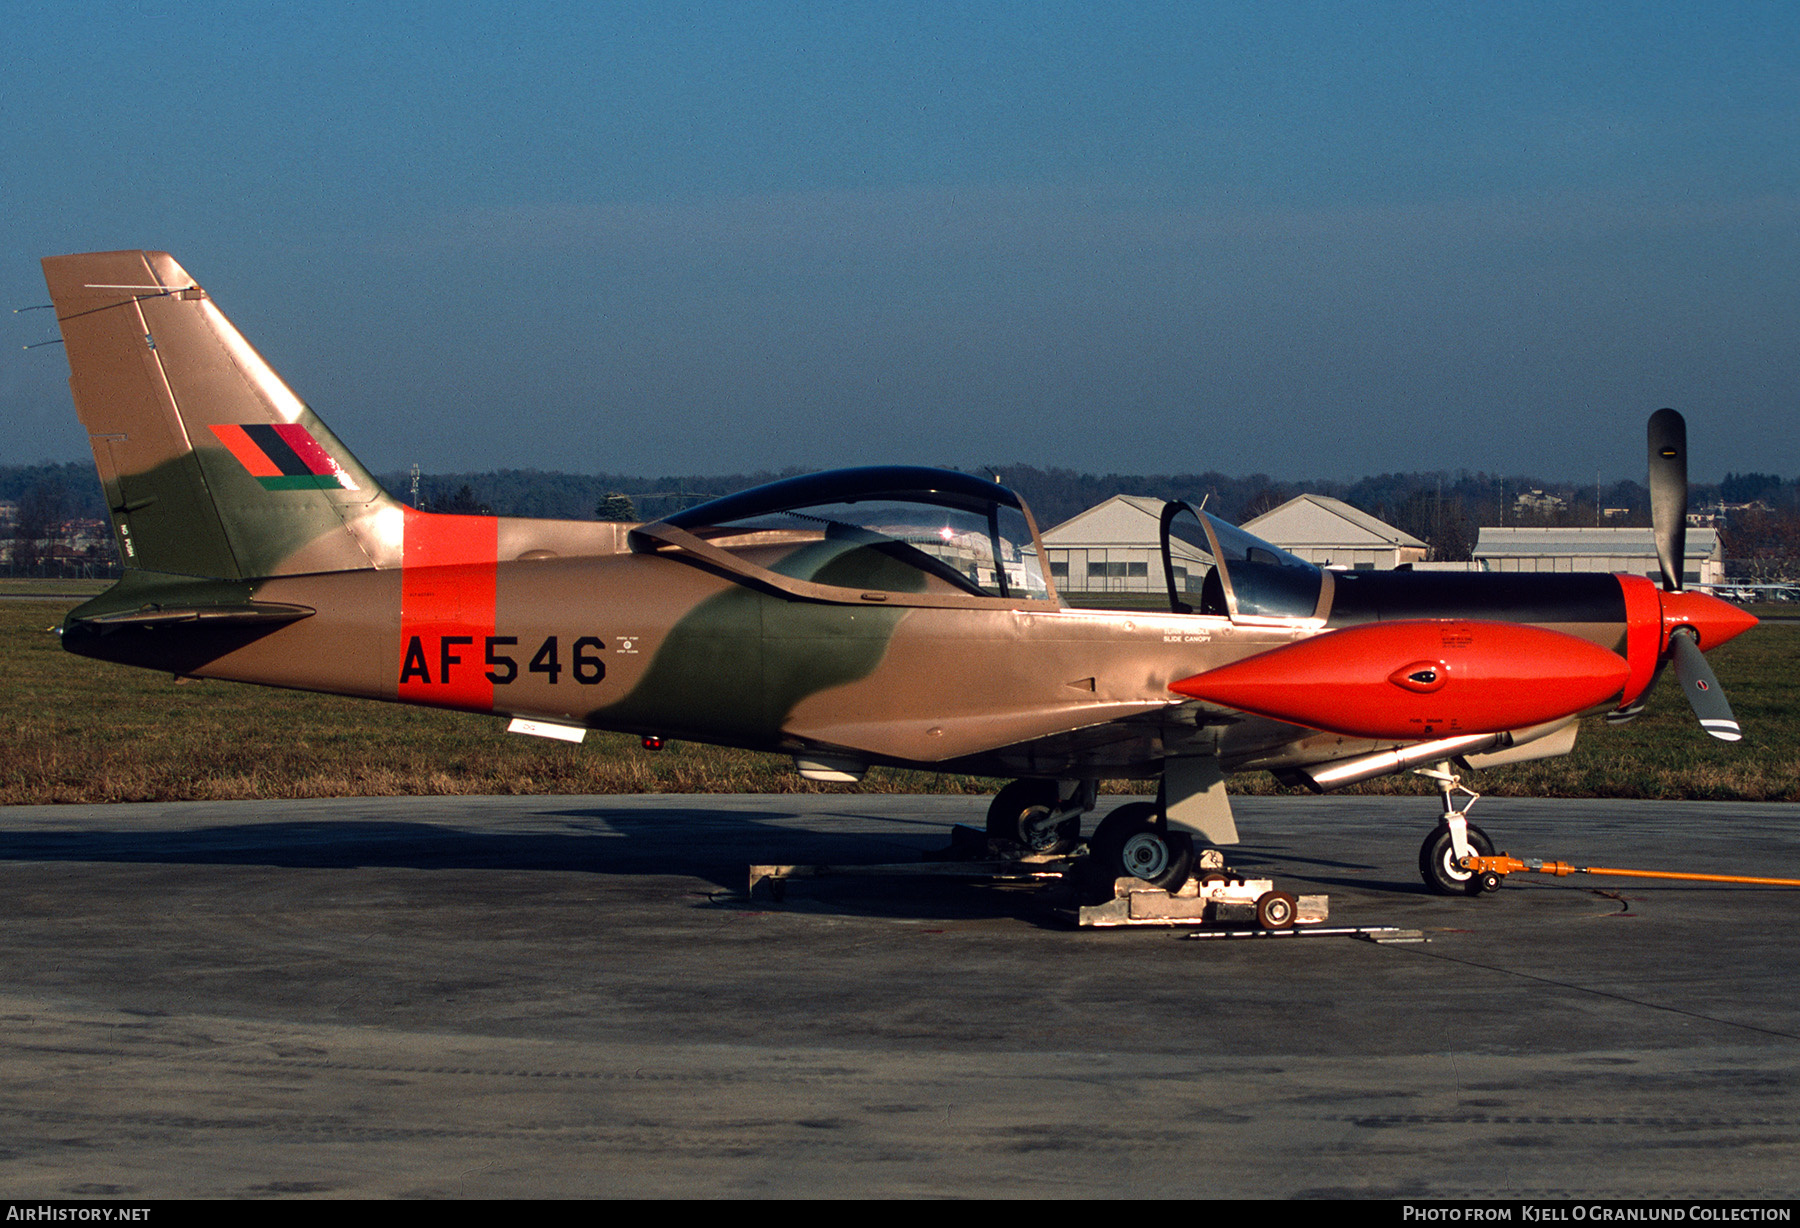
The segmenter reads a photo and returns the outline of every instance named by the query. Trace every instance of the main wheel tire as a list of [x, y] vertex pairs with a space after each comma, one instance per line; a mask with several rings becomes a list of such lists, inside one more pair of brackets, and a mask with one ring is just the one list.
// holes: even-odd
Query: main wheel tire
[[1166, 890], [1177, 889], [1189, 877], [1194, 857], [1192, 838], [1183, 832], [1171, 833], [1154, 804], [1131, 803], [1114, 811], [1103, 819], [1090, 842], [1090, 856], [1098, 873], [1109, 883], [1120, 876], [1136, 878]]
[[[1426, 838], [1420, 849], [1419, 862], [1421, 876], [1429, 891], [1444, 895], [1478, 895], [1483, 893], [1483, 885], [1478, 875], [1457, 865], [1450, 829], [1447, 823], [1440, 823]], [[1493, 856], [1494, 844], [1481, 829], [1469, 823], [1466, 830], [1470, 848], [1477, 856]]]
[[1031, 806], [1018, 819], [1018, 843], [1030, 853], [1051, 856], [1059, 856], [1073, 852], [1080, 843], [1080, 815], [1075, 813], [1059, 821], [1051, 821], [1053, 810], [1047, 806]]
[[1052, 827], [1042, 822], [1054, 809], [1058, 800], [1057, 784], [1053, 780], [1019, 779], [1003, 787], [990, 803], [987, 819], [987, 833], [990, 838], [1017, 845], [1032, 853], [1057, 855], [1073, 851], [1079, 841], [1080, 815], [1073, 815]]

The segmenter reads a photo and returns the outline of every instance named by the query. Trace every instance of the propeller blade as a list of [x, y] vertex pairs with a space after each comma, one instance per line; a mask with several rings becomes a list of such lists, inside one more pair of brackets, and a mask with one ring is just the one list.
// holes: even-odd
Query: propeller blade
[[1685, 422], [1681, 414], [1671, 408], [1663, 408], [1651, 415], [1648, 422], [1648, 474], [1656, 549], [1666, 592], [1682, 592], [1682, 574], [1685, 563], [1685, 537], [1687, 502], [1687, 447]]
[[1718, 739], [1730, 742], [1741, 741], [1741, 729], [1711, 668], [1694, 639], [1682, 630], [1670, 635], [1670, 649], [1674, 660], [1677, 676], [1705, 732]]
[[1614, 726], [1626, 724], [1634, 720], [1646, 710], [1650, 696], [1654, 693], [1670, 659], [1665, 655], [1657, 664], [1651, 679], [1635, 702], [1629, 706], [1607, 713], [1604, 718], [1606, 724]]

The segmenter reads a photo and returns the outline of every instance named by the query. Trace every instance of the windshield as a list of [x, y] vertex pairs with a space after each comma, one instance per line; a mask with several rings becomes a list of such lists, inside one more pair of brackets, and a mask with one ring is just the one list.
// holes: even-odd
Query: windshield
[[972, 595], [1043, 600], [1049, 595], [1033, 529], [1021, 502], [1003, 487], [957, 473], [905, 467], [884, 467], [814, 475], [775, 483], [678, 513], [667, 520], [782, 575], [844, 587], [909, 592], [954, 590]]
[[1221, 579], [1218, 575], [1212, 542], [1194, 509], [1184, 502], [1165, 503], [1162, 515], [1162, 552], [1171, 610], [1177, 613], [1197, 612], [1224, 616], [1228, 613]]
[[[1173, 610], [1240, 617], [1309, 618], [1315, 615], [1323, 582], [1322, 572], [1314, 565], [1208, 513], [1202, 512], [1183, 502], [1165, 504], [1163, 515], [1163, 548]], [[1212, 568], [1196, 583], [1192, 563], [1188, 564], [1183, 584], [1177, 584], [1177, 569], [1183, 567], [1183, 560], [1203, 553]], [[1198, 602], [1185, 594], [1198, 594]]]

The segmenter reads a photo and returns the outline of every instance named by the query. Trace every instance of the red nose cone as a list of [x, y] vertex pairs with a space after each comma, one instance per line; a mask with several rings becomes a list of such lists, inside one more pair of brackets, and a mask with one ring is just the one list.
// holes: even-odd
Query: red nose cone
[[1465, 620], [1424, 620], [1364, 625], [1321, 635], [1171, 684], [1175, 692], [1244, 711], [1317, 729], [1359, 737], [1416, 740], [1517, 729], [1558, 719], [1618, 697], [1629, 675], [1626, 660], [1588, 640], [1532, 626]]
[[1698, 645], [1708, 652], [1758, 624], [1758, 619], [1733, 605], [1704, 593], [1683, 591], [1678, 593], [1664, 592], [1659, 593], [1665, 635], [1679, 626], [1691, 626], [1698, 635]]

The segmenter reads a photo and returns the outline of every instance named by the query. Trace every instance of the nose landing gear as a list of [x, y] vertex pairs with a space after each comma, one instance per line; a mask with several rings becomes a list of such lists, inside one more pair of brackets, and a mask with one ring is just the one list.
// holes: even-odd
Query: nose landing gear
[[[1499, 889], [1499, 875], [1485, 875], [1463, 868], [1454, 848], [1452, 832], [1447, 821], [1432, 830], [1420, 847], [1419, 866], [1422, 879], [1430, 890], [1440, 895], [1478, 895]], [[1480, 828], [1470, 824], [1465, 824], [1467, 842], [1474, 856], [1488, 857], [1493, 855], [1494, 849], [1491, 839]]]
[[[1448, 761], [1431, 768], [1419, 768], [1414, 771], [1437, 782], [1443, 806], [1443, 820], [1426, 838], [1419, 851], [1420, 874], [1428, 889], [1437, 894], [1477, 896], [1498, 890], [1504, 878], [1497, 873], [1465, 868], [1464, 859], [1475, 857], [1491, 857], [1495, 849], [1491, 840], [1479, 827], [1467, 822], [1467, 812], [1480, 795], [1462, 785]], [[1452, 800], [1455, 793], [1465, 794], [1468, 799], [1459, 810]]]

